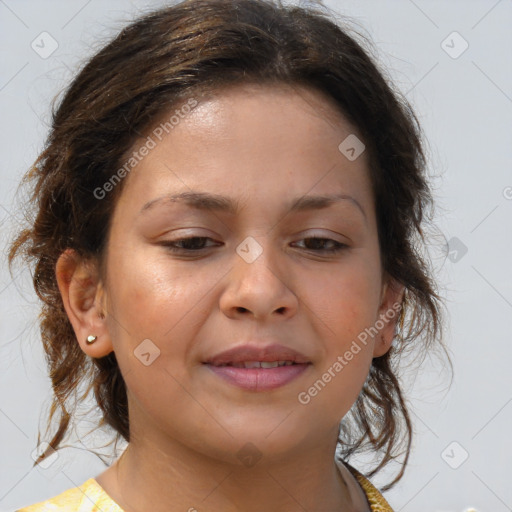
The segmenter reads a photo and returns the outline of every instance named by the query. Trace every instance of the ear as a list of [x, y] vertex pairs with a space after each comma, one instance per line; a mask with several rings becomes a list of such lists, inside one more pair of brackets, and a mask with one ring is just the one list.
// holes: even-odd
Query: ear
[[[82, 350], [91, 357], [100, 358], [112, 352], [113, 348], [106, 323], [106, 297], [103, 286], [100, 281], [97, 266], [93, 261], [81, 259], [73, 249], [66, 249], [59, 257], [55, 268], [57, 281], [67, 315], [72, 325], [79, 344]], [[96, 342], [90, 344], [85, 341], [89, 335], [97, 336]]]
[[376, 322], [376, 326], [379, 330], [379, 334], [375, 338], [373, 357], [379, 357], [387, 353], [391, 347], [395, 335], [397, 323], [399, 319], [402, 306], [402, 302], [404, 297], [405, 287], [392, 278], [387, 277], [383, 285], [381, 299], [381, 303], [379, 309], [379, 318]]

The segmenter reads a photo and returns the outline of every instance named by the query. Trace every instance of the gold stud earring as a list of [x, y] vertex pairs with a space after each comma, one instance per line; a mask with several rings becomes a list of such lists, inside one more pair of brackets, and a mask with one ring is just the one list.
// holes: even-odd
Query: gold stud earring
[[97, 336], [93, 335], [89, 335], [86, 340], [87, 344], [92, 344], [97, 340]]

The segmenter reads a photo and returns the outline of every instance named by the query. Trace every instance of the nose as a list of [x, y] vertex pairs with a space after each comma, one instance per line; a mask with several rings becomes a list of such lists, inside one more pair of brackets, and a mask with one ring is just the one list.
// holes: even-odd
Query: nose
[[227, 275], [228, 283], [220, 298], [220, 308], [223, 313], [230, 318], [249, 317], [262, 321], [276, 318], [287, 319], [292, 317], [298, 310], [298, 298], [290, 287], [292, 278], [289, 271], [284, 271], [284, 262], [280, 260], [276, 250], [265, 247], [260, 255], [252, 262], [246, 261], [235, 252], [233, 259], [233, 268]]

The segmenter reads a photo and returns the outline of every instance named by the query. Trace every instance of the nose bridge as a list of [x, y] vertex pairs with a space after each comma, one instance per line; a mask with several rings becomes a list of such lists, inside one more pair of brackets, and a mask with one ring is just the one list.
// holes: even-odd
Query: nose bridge
[[222, 307], [230, 311], [248, 311], [259, 317], [272, 314], [276, 310], [281, 312], [286, 311], [290, 312], [296, 310], [296, 298], [287, 281], [284, 268], [281, 261], [279, 248], [272, 247], [271, 237], [263, 236], [258, 238], [248, 237], [237, 246], [228, 288], [223, 296]]
[[268, 286], [271, 283], [264, 283], [264, 281], [274, 281], [276, 280], [282, 284], [283, 277], [278, 277], [279, 260], [278, 249], [271, 247], [272, 241], [270, 236], [258, 236], [258, 240], [252, 236], [247, 236], [236, 248], [237, 257], [235, 259], [235, 272], [239, 281], [246, 280]]

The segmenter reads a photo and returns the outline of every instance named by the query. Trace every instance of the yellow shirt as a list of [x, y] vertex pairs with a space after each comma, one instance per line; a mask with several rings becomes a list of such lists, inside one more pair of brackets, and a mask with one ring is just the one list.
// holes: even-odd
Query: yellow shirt
[[[123, 509], [112, 500], [94, 478], [91, 478], [82, 485], [76, 488], [70, 489], [55, 497], [43, 502], [21, 509], [15, 512], [124, 512]], [[356, 478], [361, 486], [367, 498], [372, 512], [393, 512], [390, 506], [377, 489], [361, 474], [356, 470], [347, 464], [348, 468]]]

